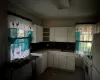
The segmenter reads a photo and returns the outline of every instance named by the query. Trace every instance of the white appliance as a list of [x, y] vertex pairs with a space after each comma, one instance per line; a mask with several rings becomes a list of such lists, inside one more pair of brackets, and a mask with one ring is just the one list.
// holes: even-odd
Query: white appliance
[[93, 41], [92, 51], [93, 57], [93, 61], [92, 74], [92, 80], [100, 80], [100, 33], [96, 33], [98, 34], [94, 34]]

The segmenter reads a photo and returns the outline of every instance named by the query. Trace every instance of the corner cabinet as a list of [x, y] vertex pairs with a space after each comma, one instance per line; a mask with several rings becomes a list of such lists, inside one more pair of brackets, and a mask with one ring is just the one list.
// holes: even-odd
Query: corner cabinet
[[44, 41], [43, 40], [43, 27], [41, 26], [35, 25], [31, 26], [33, 27], [33, 38], [32, 43], [36, 43]]
[[43, 52], [41, 56], [36, 59], [36, 72], [39, 76], [40, 75], [46, 70], [47, 66], [47, 52]]

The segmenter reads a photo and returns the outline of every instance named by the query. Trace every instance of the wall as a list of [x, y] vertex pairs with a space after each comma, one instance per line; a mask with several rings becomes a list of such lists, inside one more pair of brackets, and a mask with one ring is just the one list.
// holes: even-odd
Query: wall
[[42, 26], [45, 27], [73, 27], [77, 24], [75, 23], [93, 23], [97, 22], [97, 19], [93, 17], [78, 17], [76, 18], [61, 19], [52, 19], [48, 20], [47, 18], [47, 20], [43, 20], [42, 22]]
[[7, 1], [5, 0], [1, 0], [0, 3], [0, 80], [5, 80], [1, 78], [3, 73], [2, 72], [1, 70], [3, 70], [3, 66], [5, 63], [6, 62], [8, 49], [7, 48], [8, 44], [7, 43], [8, 39], [7, 34], [8, 29], [7, 31], [7, 21], [6, 23], [7, 19], [6, 21], [7, 13], [6, 15], [7, 10], [6, 12], [7, 5]]
[[43, 26], [46, 27], [64, 27], [75, 26], [75, 23], [71, 22], [73, 21], [67, 20], [44, 20], [42, 23]]
[[8, 3], [8, 11], [15, 13], [24, 17], [28, 18], [32, 20], [33, 24], [37, 24], [40, 25], [41, 24], [41, 20], [37, 17], [33, 15], [30, 13], [29, 13], [26, 11], [15, 5], [9, 2]]

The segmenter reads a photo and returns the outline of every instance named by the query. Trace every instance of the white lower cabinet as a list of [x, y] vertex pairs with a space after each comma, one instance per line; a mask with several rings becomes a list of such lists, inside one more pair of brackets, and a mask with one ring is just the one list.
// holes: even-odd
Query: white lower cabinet
[[46, 70], [47, 66], [47, 53], [43, 53], [41, 57], [40, 55], [36, 60], [36, 72], [39, 76], [41, 74]]
[[53, 67], [63, 69], [70, 70], [74, 71], [75, 69], [75, 57], [74, 53], [60, 52], [61, 51], [56, 52], [58, 51], [49, 51], [48, 56], [48, 67]]
[[43, 73], [46, 69], [47, 67], [51, 67], [60, 68], [61, 69], [74, 71], [75, 69], [75, 56], [74, 55], [76, 54], [68, 52], [54, 51], [47, 51], [49, 52], [44, 52], [40, 55], [42, 56], [39, 56], [36, 60], [36, 71], [38, 75], [39, 73], [39, 75]]
[[71, 56], [67, 56], [69, 57], [66, 57], [66, 68], [67, 70], [71, 70], [74, 71], [75, 69], [75, 57]]
[[44, 72], [47, 67], [47, 53], [46, 51], [44, 58]]
[[66, 69], [66, 56], [62, 55], [60, 55], [59, 58], [59, 68], [64, 69]]
[[53, 67], [59, 68], [59, 52], [54, 52], [53, 57], [54, 55], [53, 63]]
[[53, 62], [54, 60], [53, 61], [54, 57], [53, 59], [54, 55], [53, 51], [49, 51], [48, 54], [48, 67], [53, 67]]

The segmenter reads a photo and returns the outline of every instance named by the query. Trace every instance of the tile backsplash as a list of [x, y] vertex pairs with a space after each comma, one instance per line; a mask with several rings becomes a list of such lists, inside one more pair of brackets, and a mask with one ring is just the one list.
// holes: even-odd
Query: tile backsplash
[[75, 51], [75, 43], [73, 42], [41, 42], [39, 43], [31, 43], [30, 46], [30, 51], [32, 52], [43, 49], [61, 49], [63, 51]]

